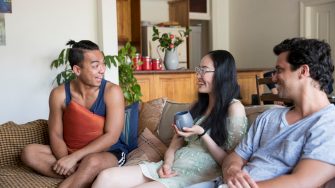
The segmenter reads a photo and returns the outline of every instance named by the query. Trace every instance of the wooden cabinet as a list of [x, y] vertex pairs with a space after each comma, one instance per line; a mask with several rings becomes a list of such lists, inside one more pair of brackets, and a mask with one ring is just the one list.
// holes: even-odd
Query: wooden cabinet
[[140, 7], [140, 0], [117, 0], [117, 23], [118, 41], [119, 45], [123, 45], [127, 42], [130, 41], [137, 49], [137, 51], [141, 51], [141, 24]]
[[[166, 97], [170, 100], [173, 100], [179, 102], [191, 103], [197, 99], [197, 93], [196, 74], [190, 70], [184, 71], [139, 71], [135, 72], [135, 77], [137, 78], [138, 82], [141, 87], [142, 95], [143, 93], [142, 101], [148, 101], [153, 99], [162, 97]], [[237, 78], [240, 86], [240, 93], [242, 98], [241, 102], [245, 105], [252, 105], [252, 95], [257, 94], [256, 83], [256, 75], [263, 77], [264, 69], [246, 69], [244, 70], [238, 70]]]
[[[260, 76], [258, 77], [263, 77], [264, 69], [246, 69], [244, 70], [238, 70], [237, 78], [240, 86], [240, 92], [242, 99], [242, 103], [245, 105], [251, 105], [252, 103], [252, 96], [253, 94], [257, 94], [256, 79], [256, 75]], [[264, 89], [262, 86], [260, 89], [261, 94], [262, 93]]]
[[170, 100], [176, 101], [177, 102], [190, 103], [197, 99], [197, 95], [196, 76], [194, 72], [195, 71], [140, 71], [135, 73], [135, 77], [137, 78], [138, 82], [141, 87], [142, 95], [143, 93], [142, 101], [146, 101], [161, 97], [166, 97]]

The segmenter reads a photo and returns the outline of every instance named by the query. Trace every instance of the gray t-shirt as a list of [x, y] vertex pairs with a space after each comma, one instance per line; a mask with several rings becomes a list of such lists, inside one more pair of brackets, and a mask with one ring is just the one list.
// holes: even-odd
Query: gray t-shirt
[[242, 169], [249, 173], [254, 180], [261, 181], [271, 179], [281, 175], [290, 173], [298, 162], [302, 159], [313, 159], [335, 165], [335, 109], [334, 105], [330, 104], [319, 111], [304, 118], [293, 124], [288, 125], [285, 117], [290, 108], [278, 108], [267, 110], [256, 119], [254, 123], [250, 128], [248, 133], [241, 142], [235, 149], [236, 153], [248, 162]]

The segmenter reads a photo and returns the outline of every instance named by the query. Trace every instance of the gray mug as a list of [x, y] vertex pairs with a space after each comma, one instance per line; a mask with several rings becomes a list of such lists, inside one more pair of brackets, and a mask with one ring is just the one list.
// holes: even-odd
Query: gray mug
[[174, 117], [174, 122], [176, 125], [178, 129], [182, 131], [182, 128], [185, 127], [192, 127], [193, 125], [193, 119], [189, 111], [179, 111], [181, 112], [177, 112]]

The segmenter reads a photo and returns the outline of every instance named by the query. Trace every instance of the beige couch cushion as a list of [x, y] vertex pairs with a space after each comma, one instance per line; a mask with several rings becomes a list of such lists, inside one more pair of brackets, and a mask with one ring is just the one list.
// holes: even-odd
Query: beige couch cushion
[[145, 128], [141, 134], [138, 139], [138, 148], [129, 153], [127, 157], [127, 161], [125, 165], [126, 166], [139, 164], [142, 161], [146, 161], [157, 162], [163, 159], [164, 158], [164, 154], [167, 149], [167, 147], [152, 133], [149, 129]]
[[156, 133], [158, 137], [164, 144], [168, 146], [172, 138], [173, 134], [173, 130], [171, 126], [173, 122], [175, 113], [179, 111], [189, 110], [190, 104], [188, 103], [179, 103], [171, 101], [166, 101], [166, 103], [163, 110], [162, 117], [161, 119]]
[[281, 108], [284, 106], [276, 105], [256, 105], [254, 106], [246, 106], [245, 109], [248, 120], [249, 126], [253, 124], [252, 123], [256, 120], [257, 116], [264, 112], [265, 111], [269, 109], [279, 107], [277, 108]]
[[138, 135], [140, 135], [145, 128], [147, 128], [154, 133], [155, 132], [156, 132], [162, 115], [163, 109], [165, 105], [167, 99], [165, 98], [159, 98], [143, 103], [142, 103], [140, 112], [139, 117], [139, 122]]
[[28, 144], [35, 143], [48, 144], [47, 121], [45, 120], [36, 120], [23, 124], [19, 125], [13, 122], [8, 122], [4, 124], [0, 125], [0, 139], [1, 137], [0, 149], [1, 153], [0, 158], [0, 167], [12, 165], [16, 165], [21, 163], [20, 156], [22, 148]]

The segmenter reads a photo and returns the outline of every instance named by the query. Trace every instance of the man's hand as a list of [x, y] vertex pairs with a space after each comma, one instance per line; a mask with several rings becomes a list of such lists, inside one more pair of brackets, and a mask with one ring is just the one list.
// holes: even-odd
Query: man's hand
[[56, 161], [56, 162], [53, 166], [53, 170], [58, 174], [64, 176], [69, 176], [74, 173], [77, 167], [77, 163], [78, 161], [74, 156], [68, 155], [67, 155]]
[[240, 169], [233, 166], [232, 166], [225, 170], [225, 182], [227, 182], [228, 187], [231, 188], [258, 188], [258, 186], [254, 180], [250, 177], [248, 173]]
[[160, 178], [168, 178], [172, 177], [177, 176], [177, 173], [173, 171], [172, 170], [170, 166], [171, 165], [165, 164], [163, 164], [158, 170], [158, 174]]

